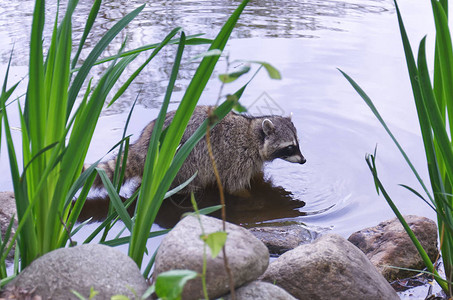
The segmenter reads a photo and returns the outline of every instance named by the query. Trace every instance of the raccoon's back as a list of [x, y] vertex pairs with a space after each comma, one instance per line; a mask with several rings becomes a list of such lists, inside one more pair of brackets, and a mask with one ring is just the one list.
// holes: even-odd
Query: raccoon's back
[[[223, 185], [227, 191], [232, 192], [248, 187], [251, 177], [256, 173], [262, 170], [262, 161], [259, 156], [259, 152], [257, 143], [251, 135], [252, 132], [249, 120], [239, 115], [230, 113], [211, 130], [210, 141], [217, 168]], [[184, 163], [175, 179], [174, 185], [180, 184], [189, 178], [196, 172], [198, 172], [197, 176], [189, 186], [187, 192], [199, 189], [215, 183], [215, 176], [213, 170], [213, 166], [208, 152], [206, 138], [203, 138], [195, 147], [189, 155]], [[189, 124], [184, 136], [184, 140], [188, 139], [208, 115], [208, 110], [202, 107]]]

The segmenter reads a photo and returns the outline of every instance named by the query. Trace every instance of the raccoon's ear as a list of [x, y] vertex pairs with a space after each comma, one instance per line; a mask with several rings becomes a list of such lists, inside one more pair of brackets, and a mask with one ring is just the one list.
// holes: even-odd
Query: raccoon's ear
[[274, 125], [271, 120], [268, 119], [264, 119], [262, 123], [262, 128], [266, 136], [270, 135], [271, 134], [275, 131], [275, 129]]

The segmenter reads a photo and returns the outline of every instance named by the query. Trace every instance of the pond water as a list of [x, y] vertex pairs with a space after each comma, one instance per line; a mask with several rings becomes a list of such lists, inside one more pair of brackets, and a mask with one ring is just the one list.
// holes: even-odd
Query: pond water
[[[263, 180], [256, 181], [252, 189], [253, 200], [230, 197], [228, 214], [231, 221], [249, 226], [274, 222], [299, 222], [316, 231], [331, 231], [347, 237], [354, 231], [377, 224], [394, 216], [384, 199], [376, 194], [372, 177], [364, 158], [366, 153], [372, 153], [378, 144], [378, 168], [382, 180], [403, 214], [415, 214], [434, 218], [434, 213], [420, 200], [397, 184], [406, 184], [420, 190], [419, 186], [398, 151], [368, 108], [336, 68], [342, 69], [354, 78], [368, 93], [426, 181], [424, 155], [404, 59], [393, 2], [389, 0], [349, 0], [261, 1], [255, 0], [250, 2], [239, 22], [227, 47], [230, 61], [237, 59], [268, 61], [282, 73], [282, 80], [270, 80], [265, 72], [260, 72], [246, 91], [241, 100], [255, 114], [260, 107], [263, 113], [273, 113], [265, 103], [276, 104], [283, 115], [293, 113], [293, 121], [299, 133], [302, 152], [307, 159], [307, 164], [299, 165], [277, 160], [265, 167]], [[115, 54], [122, 39], [128, 37], [128, 49], [160, 41], [173, 27], [182, 26], [187, 34], [205, 33], [211, 39], [238, 3], [237, 1], [160, 1], [148, 2], [145, 9], [107, 51], [107, 55]], [[87, 160], [94, 161], [105, 154], [120, 138], [128, 112], [139, 91], [138, 104], [133, 114], [129, 130], [136, 137], [143, 127], [156, 116], [165, 91], [174, 53], [174, 47], [162, 53], [147, 67], [128, 92], [113, 106], [104, 112], [99, 122]], [[0, 1], [1, 71], [3, 75], [12, 45], [15, 45], [11, 82], [26, 75], [28, 35], [34, 1]], [[412, 44], [416, 46], [425, 33], [432, 49], [433, 23], [429, 2], [403, 0], [399, 2]], [[100, 37], [117, 20], [143, 2], [123, 0], [119, 1], [105, 1], [89, 45]], [[175, 108], [196, 66], [194, 62], [184, 62], [182, 68], [176, 91], [172, 100]], [[3, 144], [0, 160], [0, 190], [12, 190], [5, 148]], [[180, 217], [175, 207], [167, 204], [153, 229], [170, 226]], [[214, 104], [218, 98], [220, 82], [213, 76], [199, 103]], [[91, 1], [80, 2], [75, 24], [75, 35], [80, 38]], [[92, 202], [86, 213], [98, 215], [98, 207], [105, 207], [105, 201]], [[186, 60], [203, 51], [206, 47], [188, 47], [185, 56]], [[224, 93], [233, 92], [245, 81], [225, 86]], [[225, 58], [216, 69], [216, 75], [226, 69]], [[55, 12], [55, 7], [49, 6], [47, 12]]]

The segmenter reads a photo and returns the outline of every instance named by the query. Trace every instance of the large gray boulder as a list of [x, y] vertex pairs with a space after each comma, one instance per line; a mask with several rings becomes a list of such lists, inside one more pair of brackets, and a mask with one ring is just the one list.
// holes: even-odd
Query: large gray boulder
[[[257, 300], [255, 299], [264, 300], [297, 300], [294, 297], [284, 290], [276, 285], [270, 283], [259, 281], [254, 281], [241, 287], [235, 291], [236, 299], [239, 300]], [[228, 300], [232, 299], [230, 295], [226, 295], [228, 296], [222, 297], [224, 300]]]
[[[204, 244], [200, 238], [202, 233], [199, 220], [193, 216], [187, 216], [177, 224], [169, 234], [163, 239], [156, 256], [154, 278], [159, 274], [166, 271], [178, 269], [187, 269], [202, 273]], [[230, 268], [234, 278], [235, 287], [238, 287], [259, 277], [268, 268], [269, 254], [265, 245], [244, 228], [227, 222], [226, 230], [228, 234], [226, 245], [226, 252]], [[206, 278], [209, 297], [214, 298], [221, 296], [229, 292], [229, 280], [225, 270], [222, 251], [214, 260], [211, 256], [209, 248], [207, 254], [207, 274]], [[203, 298], [201, 278], [188, 281], [183, 291], [183, 299], [187, 300]], [[212, 217], [200, 216], [204, 231], [207, 234], [222, 230], [222, 221]]]
[[[347, 239], [364, 252], [369, 259], [377, 268], [388, 281], [410, 277], [417, 273], [390, 267], [392, 266], [396, 267], [420, 270], [425, 267], [424, 263], [419, 253], [401, 224], [397, 218], [382, 222], [374, 227], [367, 228], [354, 233]], [[435, 222], [427, 218], [418, 216], [409, 215], [404, 217], [409, 226], [427, 253], [433, 263], [438, 255], [437, 240], [437, 226]]]
[[365, 299], [370, 300], [377, 299], [399, 299], [396, 293], [389, 284], [376, 269], [362, 252], [341, 236], [333, 234], [328, 234], [321, 237], [313, 243], [299, 246], [293, 250], [286, 252], [271, 264], [261, 279], [278, 285], [298, 299]]
[[135, 295], [133, 291], [139, 296], [143, 295], [148, 286], [134, 261], [124, 254], [110, 247], [96, 244], [88, 244], [69, 248], [63, 248], [50, 252], [35, 260], [26, 268], [11, 282], [5, 287], [3, 296], [8, 299], [8, 295], [17, 295], [24, 291], [45, 299], [80, 299], [71, 291], [76, 291], [88, 300], [91, 288], [98, 293], [95, 298], [96, 300], [109, 299], [115, 295], [125, 295], [134, 300]]

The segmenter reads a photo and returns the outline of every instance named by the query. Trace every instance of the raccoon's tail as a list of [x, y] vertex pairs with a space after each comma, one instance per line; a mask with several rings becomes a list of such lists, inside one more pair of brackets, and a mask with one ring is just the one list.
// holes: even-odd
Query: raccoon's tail
[[[99, 163], [96, 167], [104, 170], [111, 182], [112, 180], [113, 182], [113, 178], [116, 166], [116, 158], [111, 160]], [[100, 188], [104, 186], [100, 176], [98, 175], [97, 175], [92, 186], [94, 188]], [[83, 167], [82, 172], [84, 172], [91, 166], [93, 166], [90, 164], [85, 164]]]
[[[140, 181], [142, 176], [142, 172], [139, 168], [135, 168], [131, 158], [130, 154], [127, 160], [123, 183], [132, 179], [136, 179]], [[116, 168], [117, 158], [115, 158], [104, 162], [98, 163], [97, 168], [103, 169], [106, 173], [110, 181], [113, 182], [114, 173]], [[91, 188], [103, 188], [104, 186], [101, 177], [97, 175]], [[91, 165], [86, 163], [83, 167], [82, 172], [86, 171]], [[121, 166], [119, 171], [121, 172]], [[122, 160], [119, 161], [122, 163]]]

